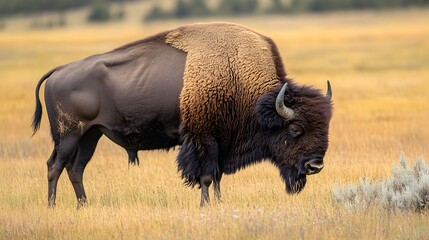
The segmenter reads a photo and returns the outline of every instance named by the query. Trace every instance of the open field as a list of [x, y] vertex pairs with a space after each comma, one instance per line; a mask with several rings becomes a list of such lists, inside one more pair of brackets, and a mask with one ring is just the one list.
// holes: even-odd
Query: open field
[[295, 196], [287, 195], [277, 169], [268, 163], [258, 164], [222, 179], [223, 202], [203, 209], [199, 208], [200, 190], [183, 187], [175, 163], [176, 151], [164, 152], [140, 152], [141, 167], [128, 167], [126, 152], [103, 137], [93, 158], [86, 170], [84, 179], [89, 200], [89, 206], [77, 212], [75, 196], [67, 176], [63, 174], [58, 187], [57, 208], [47, 209], [47, 195], [46, 162], [52, 147], [47, 119], [44, 114], [41, 130], [32, 138], [30, 124], [34, 108], [34, 90], [39, 77], [55, 66], [112, 49], [126, 43], [187, 22], [173, 21], [143, 25], [133, 23], [104, 25], [72, 26], [63, 29], [43, 30], [7, 29], [0, 32], [0, 239], [134, 239], [139, 238], [178, 239], [247, 239], [251, 238], [268, 239], [429, 239], [429, 213], [394, 212], [374, 206], [368, 209], [351, 211], [332, 201], [332, 187], [357, 182], [362, 177], [376, 180], [388, 177], [393, 164], [398, 164], [401, 150], [407, 155], [410, 161], [421, 155], [429, 162], [429, 10], [407, 10], [403, 11], [369, 12], [226, 19], [243, 24], [274, 39], [278, 46], [288, 72], [298, 83], [316, 86], [325, 90], [326, 78], [332, 82], [335, 107], [330, 134], [330, 147], [325, 158], [325, 170], [314, 176], [310, 176], [303, 192]]

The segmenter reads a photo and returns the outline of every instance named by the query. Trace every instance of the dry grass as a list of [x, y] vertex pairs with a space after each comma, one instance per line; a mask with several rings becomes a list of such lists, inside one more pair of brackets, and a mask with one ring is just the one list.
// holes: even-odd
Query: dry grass
[[41, 131], [31, 139], [30, 121], [34, 110], [34, 88], [39, 77], [55, 66], [114, 48], [120, 45], [177, 25], [184, 22], [155, 23], [150, 25], [125, 24], [83, 26], [75, 25], [59, 30], [27, 30], [7, 29], [0, 34], [0, 239], [84, 239], [129, 238], [244, 239], [252, 238], [269, 239], [297, 238], [342, 239], [429, 239], [429, 217], [427, 213], [391, 212], [375, 207], [352, 211], [336, 204], [332, 198], [332, 187], [357, 182], [362, 177], [378, 180], [388, 177], [392, 166], [403, 150], [411, 160], [421, 156], [428, 158], [429, 80], [429, 10], [409, 10], [403, 11], [251, 18], [226, 19], [244, 24], [273, 38], [277, 43], [288, 71], [299, 83], [313, 85], [325, 89], [326, 79], [330, 79], [333, 86], [335, 111], [331, 126], [331, 145], [326, 157], [326, 167], [319, 175], [309, 177], [306, 188], [298, 196], [287, 196], [277, 170], [268, 163], [256, 165], [222, 179], [223, 202], [203, 209], [198, 208], [200, 191], [183, 187], [175, 163], [176, 152], [140, 152], [141, 167], [127, 167], [127, 153], [104, 138], [101, 142], [84, 176], [90, 204], [87, 208], [76, 211], [76, 202], [72, 188], [65, 173], [60, 180], [57, 209], [47, 209], [46, 161], [52, 148], [46, 114], [43, 119]]

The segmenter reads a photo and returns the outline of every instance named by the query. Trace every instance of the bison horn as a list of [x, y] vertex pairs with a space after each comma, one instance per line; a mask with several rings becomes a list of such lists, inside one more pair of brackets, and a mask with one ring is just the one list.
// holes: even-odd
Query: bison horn
[[326, 96], [330, 99], [332, 99], [332, 90], [331, 85], [329, 80], [327, 80], [328, 89], [327, 90]]
[[293, 118], [294, 116], [294, 111], [290, 108], [286, 107], [284, 103], [284, 95], [287, 88], [288, 83], [286, 82], [283, 86], [278, 95], [276, 99], [276, 105], [275, 103], [276, 110], [279, 115], [286, 120], [289, 120]]

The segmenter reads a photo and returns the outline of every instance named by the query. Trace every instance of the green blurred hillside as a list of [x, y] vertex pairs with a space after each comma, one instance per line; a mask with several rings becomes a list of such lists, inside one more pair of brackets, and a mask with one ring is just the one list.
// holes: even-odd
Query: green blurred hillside
[[429, 0], [218, 0], [214, 8], [208, 7], [210, 0], [176, 0], [176, 7], [169, 11], [165, 11], [156, 1], [152, 9], [146, 16], [146, 20], [195, 17], [208, 16], [232, 16], [254, 14], [256, 13], [261, 14], [286, 14], [304, 12], [322, 12], [342, 10], [382, 9], [399, 8], [429, 5]]
[[103, 4], [108, 4], [112, 2], [125, 2], [131, 0], [0, 0], [0, 16], [6, 16], [25, 13], [37, 13], [51, 11], [65, 11], [76, 8], [81, 7], [92, 5]]
[[282, 15], [313, 12], [348, 11], [394, 9], [424, 7], [429, 6], [429, 0], [310, 0], [0, 0], [0, 30], [9, 30], [50, 28], [81, 25], [90, 22], [110, 22], [133, 23], [140, 24], [144, 21], [154, 21], [199, 18], [210, 18], [264, 15]]
[[[0, 18], [7, 16], [26, 13], [38, 13], [52, 11], [57, 11], [62, 12], [79, 7], [90, 6], [96, 7], [102, 5], [107, 7], [112, 3], [116, 2], [123, 3], [131, 1], [143, 1], [152, 3], [152, 8], [147, 18], [151, 19], [197, 17], [213, 15], [235, 15], [252, 14], [256, 12], [271, 13], [311, 12], [341, 10], [366, 9], [375, 9], [394, 8], [429, 5], [429, 0], [167, 0], [66, 0], [0, 0]], [[165, 2], [173, 3], [173, 8], [164, 9]]]

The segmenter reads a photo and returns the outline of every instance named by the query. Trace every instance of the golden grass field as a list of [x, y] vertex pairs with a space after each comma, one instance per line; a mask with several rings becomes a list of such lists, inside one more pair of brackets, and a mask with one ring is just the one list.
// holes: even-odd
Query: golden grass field
[[304, 191], [296, 196], [287, 195], [277, 169], [268, 163], [259, 164], [223, 178], [222, 185], [223, 202], [199, 209], [200, 190], [183, 187], [175, 162], [177, 151], [163, 152], [139, 152], [141, 167], [128, 167], [126, 152], [103, 137], [92, 160], [86, 169], [84, 180], [89, 200], [88, 207], [77, 210], [75, 196], [66, 173], [62, 175], [58, 187], [57, 208], [47, 208], [47, 178], [46, 161], [52, 151], [52, 146], [46, 113], [43, 117], [41, 129], [33, 138], [30, 126], [34, 105], [34, 89], [39, 78], [53, 67], [97, 53], [105, 52], [126, 43], [191, 21], [171, 21], [144, 25], [140, 23], [116, 23], [108, 25], [72, 25], [62, 29], [34, 30], [10, 27], [0, 32], [0, 239], [233, 239], [429, 239], [429, 213], [422, 213], [389, 211], [376, 206], [358, 210], [351, 210], [335, 203], [332, 198], [332, 187], [358, 183], [360, 177], [377, 180], [389, 177], [393, 164], [398, 164], [401, 150], [407, 155], [409, 163], [420, 155], [429, 160], [429, 9], [399, 11], [357, 12], [328, 14], [219, 19], [241, 23], [272, 38], [277, 44], [288, 72], [298, 83], [317, 86], [325, 91], [327, 78], [332, 82], [335, 109], [330, 132], [330, 147], [325, 158], [325, 169], [319, 174], [309, 177]]

